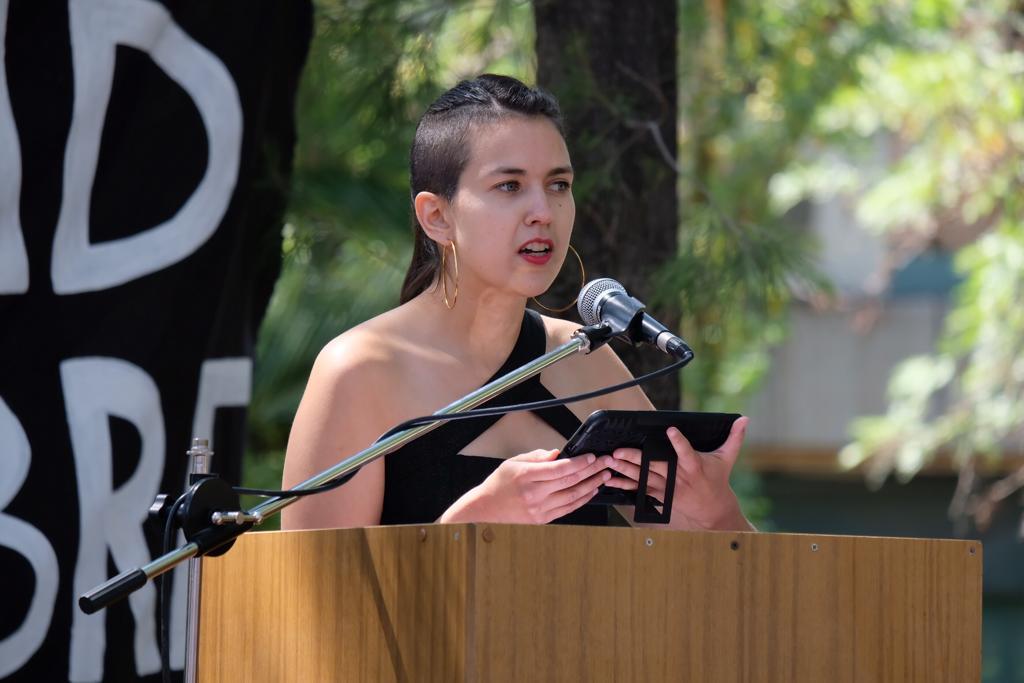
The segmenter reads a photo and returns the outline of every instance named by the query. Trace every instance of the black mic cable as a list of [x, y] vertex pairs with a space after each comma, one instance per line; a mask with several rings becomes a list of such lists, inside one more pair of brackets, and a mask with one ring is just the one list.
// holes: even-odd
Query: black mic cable
[[[380, 436], [375, 443], [396, 433], [427, 423], [471, 419], [517, 412], [538, 410], [581, 401], [612, 393], [641, 384], [682, 368], [692, 359], [692, 351], [689, 357], [677, 359], [674, 363], [636, 378], [608, 387], [563, 398], [556, 398], [526, 403], [475, 409], [453, 414], [422, 416], [408, 420], [392, 428]], [[297, 490], [275, 490], [240, 487], [232, 487], [236, 493], [271, 497], [295, 497], [313, 495], [335, 489], [349, 481], [359, 469], [326, 483], [312, 488]]]

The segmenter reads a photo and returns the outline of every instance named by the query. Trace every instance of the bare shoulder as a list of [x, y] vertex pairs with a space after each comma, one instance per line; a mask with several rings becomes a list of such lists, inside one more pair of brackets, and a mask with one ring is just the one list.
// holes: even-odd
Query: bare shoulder
[[[399, 341], [391, 334], [387, 317], [381, 316], [347, 331], [329, 342], [320, 352], [313, 366], [290, 432], [285, 460], [283, 485], [291, 486], [370, 445], [391, 423], [401, 408], [394, 405], [390, 388], [398, 385], [404, 354]], [[384, 482], [383, 460], [364, 465], [351, 483], [337, 490], [300, 501], [284, 512], [282, 523], [284, 528], [315, 528], [379, 524]]]
[[365, 387], [385, 387], [402, 377], [402, 367], [408, 364], [408, 359], [411, 349], [399, 332], [402, 324], [400, 317], [392, 310], [364, 322], [344, 332], [327, 343], [319, 353], [311, 371], [310, 382], [325, 382], [332, 386], [332, 393], [343, 393], [356, 391], [365, 396]]
[[354, 451], [366, 446], [378, 437], [395, 410], [387, 389], [396, 385], [402, 364], [402, 352], [384, 328], [371, 320], [343, 333], [325, 345], [314, 362], [292, 427], [287, 455], [289, 459], [310, 460], [309, 467], [323, 465], [323, 458], [336, 458], [339, 451]]
[[400, 355], [385, 327], [373, 320], [362, 323], [329, 341], [318, 354], [311, 373], [311, 379], [320, 378], [328, 381], [343, 380], [366, 380], [381, 379], [392, 370]]
[[569, 340], [574, 332], [580, 328], [579, 324], [569, 320], [542, 315], [541, 316], [547, 335], [549, 348], [563, 343]]
[[[545, 373], [544, 382], [555, 395], [563, 396], [592, 390], [624, 382], [633, 378], [631, 373], [609, 344], [607, 344], [587, 354], [574, 356], [555, 366]], [[586, 414], [596, 409], [649, 409], [654, 408], [639, 386], [620, 391], [579, 404], [579, 408], [574, 408], [574, 412]], [[548, 351], [568, 341], [580, 325], [572, 321], [542, 316], [547, 334]]]

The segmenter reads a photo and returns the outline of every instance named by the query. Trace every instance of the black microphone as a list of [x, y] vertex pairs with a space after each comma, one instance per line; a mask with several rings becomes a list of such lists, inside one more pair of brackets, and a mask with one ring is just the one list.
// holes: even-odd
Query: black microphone
[[693, 358], [693, 352], [687, 344], [663, 325], [645, 312], [645, 305], [629, 295], [620, 283], [610, 278], [600, 278], [585, 285], [578, 296], [578, 310], [585, 325], [606, 324], [612, 328], [612, 333], [633, 344], [646, 343], [654, 345], [669, 355], [687, 362]]

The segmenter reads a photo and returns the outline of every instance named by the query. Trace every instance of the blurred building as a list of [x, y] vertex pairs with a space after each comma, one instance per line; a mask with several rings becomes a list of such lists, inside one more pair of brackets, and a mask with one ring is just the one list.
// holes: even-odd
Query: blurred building
[[[887, 252], [879, 238], [858, 228], [848, 204], [840, 199], [807, 207], [809, 224], [821, 240], [821, 266], [834, 282], [841, 305], [835, 310], [818, 311], [805, 304], [792, 307], [788, 340], [773, 352], [771, 370], [748, 411], [753, 417], [744, 458], [761, 476], [773, 530], [810, 533], [955, 538], [958, 530], [947, 514], [958, 476], [951, 463], [938, 462], [905, 484], [890, 479], [877, 491], [869, 490], [863, 472], [842, 470], [836, 454], [849, 441], [848, 426], [853, 417], [885, 413], [887, 384], [892, 370], [903, 358], [932, 351], [940, 333], [956, 281], [950, 252], [936, 246], [893, 271], [890, 285], [880, 297], [873, 292]], [[1019, 538], [1022, 511], [1018, 496], [1007, 500], [984, 535], [971, 527], [966, 535], [982, 540], [984, 547], [984, 680], [1024, 682], [1024, 543]], [[1024, 459], [1015, 456], [1000, 466], [1003, 474], [1024, 464]]]

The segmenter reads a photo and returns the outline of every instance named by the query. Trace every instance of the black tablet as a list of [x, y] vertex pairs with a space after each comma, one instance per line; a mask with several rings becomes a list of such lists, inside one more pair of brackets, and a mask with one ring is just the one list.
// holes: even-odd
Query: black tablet
[[[638, 491], [625, 491], [603, 486], [588, 505], [635, 505], [635, 521], [663, 523], [669, 522], [676, 464], [675, 452], [665, 432], [673, 425], [685, 436], [697, 452], [712, 452], [724, 444], [739, 414], [672, 411], [628, 411], [602, 410], [592, 413], [567, 442], [558, 457], [571, 457], [587, 453], [606, 455], [621, 447], [639, 448], [643, 453]], [[647, 495], [637, 496], [639, 490], [645, 492], [650, 462], [664, 461], [668, 463], [668, 479], [664, 505]], [[663, 507], [660, 513], [655, 506]]]

